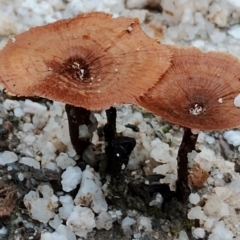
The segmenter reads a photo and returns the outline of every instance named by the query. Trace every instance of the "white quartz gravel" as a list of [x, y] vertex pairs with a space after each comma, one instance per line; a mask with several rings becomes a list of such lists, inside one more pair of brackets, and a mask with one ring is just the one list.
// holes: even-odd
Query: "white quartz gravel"
[[[24, 203], [29, 212], [29, 213], [32, 218], [44, 223], [46, 223], [52, 218], [55, 216], [55, 210], [58, 206], [58, 198], [53, 193], [53, 191], [51, 187], [47, 185], [42, 185], [44, 186], [39, 186], [37, 191], [30, 191], [24, 198]], [[41, 199], [38, 190], [43, 196]]]
[[0, 155], [0, 165], [4, 165], [12, 163], [17, 161], [18, 160], [18, 156], [13, 152], [7, 151], [3, 151], [5, 152], [1, 152]]
[[198, 193], [191, 193], [189, 196], [189, 201], [190, 203], [195, 205], [199, 203], [200, 199], [200, 197]]
[[69, 192], [74, 189], [75, 189], [77, 185], [81, 182], [82, 174], [82, 172], [80, 168], [79, 167], [75, 167], [69, 166], [63, 173], [61, 177], [62, 179], [61, 184], [62, 182], [62, 189], [67, 192]]

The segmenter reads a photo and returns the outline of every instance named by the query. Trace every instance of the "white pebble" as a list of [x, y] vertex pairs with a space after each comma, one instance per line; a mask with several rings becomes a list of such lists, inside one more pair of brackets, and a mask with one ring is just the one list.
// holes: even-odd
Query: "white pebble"
[[225, 216], [229, 216], [230, 214], [229, 208], [228, 204], [227, 204], [218, 198], [214, 196], [214, 197], [209, 198], [206, 202], [203, 208], [204, 212], [207, 216], [213, 216], [219, 219]]
[[189, 238], [187, 234], [187, 233], [183, 230], [179, 232], [179, 236], [178, 240], [189, 240]]
[[28, 99], [27, 100], [26, 98], [25, 103], [23, 110], [25, 113], [38, 114], [42, 112], [43, 112], [47, 111], [47, 107], [36, 102], [34, 102]]
[[40, 222], [46, 223], [52, 218], [55, 216], [55, 209], [57, 206], [57, 200], [59, 199], [53, 198], [45, 198], [44, 194], [43, 193], [43, 198], [40, 198], [38, 193], [34, 191], [30, 191], [26, 196], [25, 194], [24, 200], [23, 198], [24, 204], [28, 210], [30, 216], [34, 219], [39, 221]]
[[238, 0], [228, 0], [228, 1], [233, 7], [240, 8], [240, 1]]
[[205, 237], [205, 232], [203, 228], [196, 228], [192, 231], [193, 237], [197, 238], [195, 239], [200, 239], [201, 237], [201, 239]]
[[79, 206], [75, 206], [73, 212], [72, 212], [67, 220], [66, 224], [69, 229], [70, 229], [77, 234], [75, 235], [82, 237], [87, 238], [87, 233], [92, 231], [93, 229], [96, 225], [94, 217], [94, 214], [92, 210], [86, 207], [82, 207], [78, 205]]
[[41, 240], [68, 240], [65, 236], [56, 232], [51, 233], [47, 232], [45, 232], [41, 234]]
[[8, 166], [7, 169], [8, 171], [12, 171], [13, 167], [12, 169], [12, 166]]
[[205, 221], [204, 224], [204, 228], [205, 230], [210, 232], [215, 224], [216, 220], [216, 219], [212, 217], [208, 217]]
[[1, 152], [0, 155], [0, 165], [3, 165], [12, 163], [17, 161], [18, 159], [17, 155], [13, 152], [7, 151], [3, 151], [5, 152]]
[[[233, 25], [235, 26], [231, 26], [228, 31], [228, 34], [235, 38], [236, 39], [240, 39], [240, 25]], [[234, 102], [235, 106], [240, 107], [240, 95], [237, 96], [238, 99], [235, 98]]]
[[152, 230], [152, 228], [151, 219], [147, 217], [142, 216], [138, 218], [137, 221], [138, 230], [141, 231], [147, 232], [151, 232]]
[[67, 240], [76, 240], [76, 235], [66, 226], [62, 224], [60, 224], [56, 230], [57, 233], [61, 234], [66, 237]]
[[221, 199], [223, 201], [227, 199], [231, 196], [232, 192], [232, 190], [228, 187], [215, 187], [214, 189], [216, 193], [216, 194], [220, 200]]
[[198, 193], [192, 193], [189, 195], [189, 199], [190, 203], [195, 205], [199, 203], [200, 199], [200, 197]]
[[215, 143], [215, 138], [208, 135], [205, 135], [205, 141], [209, 144], [211, 145]]
[[62, 207], [59, 208], [59, 215], [62, 219], [67, 220], [67, 219], [70, 215], [74, 208], [74, 203], [72, 197], [68, 195], [64, 195], [66, 196], [61, 196], [59, 199], [60, 203], [61, 201]]
[[32, 167], [36, 169], [40, 169], [40, 163], [33, 158], [29, 157], [22, 157], [19, 162], [28, 166]]
[[223, 136], [227, 141], [228, 143], [234, 145], [232, 146], [236, 146], [235, 147], [240, 145], [240, 131], [238, 130], [231, 130], [224, 132]]
[[196, 207], [191, 208], [188, 214], [188, 218], [191, 219], [198, 219], [202, 220], [206, 219], [206, 217], [203, 211], [200, 206], [196, 206]]
[[132, 234], [132, 227], [136, 222], [136, 220], [132, 218], [128, 217], [125, 217], [122, 221], [121, 226], [124, 232], [124, 233], [129, 235]]
[[2, 103], [4, 108], [7, 110], [12, 110], [20, 106], [19, 102], [14, 100], [8, 99], [7, 99]]
[[112, 225], [112, 221], [113, 223], [111, 216], [108, 212], [101, 212], [96, 218], [96, 228], [99, 229], [105, 229], [107, 230], [111, 229]]
[[60, 218], [59, 214], [56, 214], [53, 219], [49, 221], [49, 225], [54, 229], [57, 229], [62, 222], [61, 218]]
[[26, 145], [30, 146], [34, 145], [33, 144], [36, 140], [36, 136], [34, 135], [30, 135], [30, 134], [26, 136], [23, 140], [24, 143], [25, 141]]
[[23, 181], [24, 179], [24, 175], [21, 171], [20, 173], [19, 171], [18, 176], [19, 181]]
[[44, 132], [52, 132], [54, 129], [59, 128], [59, 124], [57, 123], [53, 117], [50, 117], [48, 120], [48, 121], [43, 129]]
[[73, 159], [68, 156], [68, 154], [64, 153], [60, 153], [58, 157], [56, 158], [57, 166], [61, 168], [61, 169], [65, 169], [69, 166], [75, 166], [76, 164], [76, 163]]
[[41, 235], [41, 240], [53, 240], [52, 235], [52, 233], [48, 232], [42, 232]]
[[32, 123], [24, 123], [22, 127], [23, 132], [28, 132], [33, 131], [35, 127], [34, 126]]
[[20, 118], [24, 116], [24, 112], [23, 112], [22, 108], [18, 107], [14, 109], [14, 113], [15, 117], [16, 117]]
[[212, 231], [212, 234], [210, 234], [208, 239], [211, 240], [232, 240], [234, 235], [233, 234], [232, 232], [225, 228], [225, 225], [223, 221], [221, 221], [217, 223], [215, 227]]
[[166, 173], [167, 173], [171, 170], [169, 164], [162, 164], [158, 166], [153, 169], [153, 173], [164, 175], [166, 175]]
[[63, 190], [67, 192], [69, 192], [74, 189], [75, 189], [78, 184], [80, 183], [82, 176], [82, 172], [80, 168], [76, 166], [76, 167], [69, 166], [63, 173], [61, 176], [62, 180], [61, 182]]
[[100, 176], [94, 170], [88, 166], [87, 166], [85, 170], [83, 171], [81, 185], [79, 190], [74, 200], [74, 201], [76, 205], [80, 205], [88, 207], [91, 207], [95, 213], [99, 213], [103, 211], [107, 211], [108, 207], [101, 188], [102, 186], [100, 179]]
[[3, 226], [3, 227], [0, 228], [0, 235], [6, 235], [8, 233], [8, 229]]

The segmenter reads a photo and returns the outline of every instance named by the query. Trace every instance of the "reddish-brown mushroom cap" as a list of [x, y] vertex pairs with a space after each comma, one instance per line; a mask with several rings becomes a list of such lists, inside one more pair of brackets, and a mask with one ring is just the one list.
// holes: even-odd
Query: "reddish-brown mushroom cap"
[[141, 30], [138, 19], [133, 19], [121, 17], [112, 19], [112, 15], [98, 12], [92, 13], [82, 14], [72, 19], [58, 21], [54, 23], [39, 27], [32, 28], [28, 31], [16, 36], [14, 41], [10, 40], [6, 46], [0, 53], [0, 80], [6, 89], [6, 91], [15, 95], [28, 96], [38, 96], [59, 101], [93, 110], [105, 109], [115, 104], [130, 103], [135, 102], [135, 98], [141, 95], [154, 85], [170, 65], [171, 51], [150, 38]]
[[204, 53], [195, 48], [177, 48], [168, 46], [173, 50], [172, 62], [171, 66], [155, 86], [139, 99], [139, 105], [152, 112], [164, 118], [170, 122], [181, 126], [203, 130], [221, 130], [236, 127], [240, 125], [240, 109], [234, 105], [234, 101], [240, 92], [240, 64], [237, 58], [226, 53], [216, 52], [212, 52]]

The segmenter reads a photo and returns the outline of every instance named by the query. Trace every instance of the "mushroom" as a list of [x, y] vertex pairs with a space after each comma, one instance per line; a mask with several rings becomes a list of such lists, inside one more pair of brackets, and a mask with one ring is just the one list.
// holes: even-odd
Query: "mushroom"
[[114, 105], [125, 103], [134, 103], [136, 98], [144, 93], [157, 82], [160, 77], [170, 65], [171, 55], [171, 50], [150, 38], [141, 30], [138, 19], [120, 17], [114, 18], [109, 14], [98, 12], [93, 12], [86, 14], [81, 14], [72, 19], [62, 20], [44, 26], [36, 27], [16, 36], [8, 42], [4, 49], [0, 53], [0, 80], [8, 94], [28, 97], [37, 96], [66, 103], [65, 108], [68, 116], [70, 137], [73, 145], [81, 160], [86, 149], [90, 144], [90, 138], [81, 138], [79, 131], [80, 125], [90, 126], [90, 111], [106, 109]]
[[227, 53], [219, 52], [209, 52], [205, 53], [194, 47], [186, 48], [176, 48], [170, 47], [173, 50], [172, 65], [166, 72], [154, 87], [149, 90], [144, 96], [139, 98], [138, 104], [144, 108], [162, 117], [172, 123], [193, 129], [208, 130], [221, 130], [236, 127], [240, 125], [240, 108], [235, 106], [234, 101], [240, 92], [240, 63], [237, 58]]
[[[186, 48], [180, 48], [169, 46], [173, 53], [171, 66], [153, 88], [152, 88], [143, 96], [138, 98], [138, 104], [142, 107], [162, 117], [172, 123], [185, 127], [183, 139], [178, 154], [178, 174], [177, 189], [183, 197], [185, 191], [188, 187], [188, 163], [187, 154], [195, 149], [195, 145], [198, 134], [190, 129], [211, 130], [222, 130], [236, 127], [240, 125], [240, 109], [237, 104], [240, 91], [240, 64], [237, 58], [227, 53], [219, 52], [209, 52], [205, 53], [194, 47]], [[189, 195], [186, 193], [185, 198]]]
[[138, 96], [142, 95], [157, 82], [159, 78], [167, 69], [170, 65], [171, 52], [167, 47], [160, 45], [157, 41], [150, 38], [141, 30], [138, 19], [124, 18], [125, 17], [112, 18], [112, 15], [99, 12], [94, 12], [86, 14], [81, 14], [72, 19], [62, 20], [44, 26], [36, 27], [14, 37], [14, 41], [9, 41], [5, 47], [0, 53], [0, 70], [1, 74], [0, 79], [7, 92], [13, 95], [28, 96], [38, 96], [53, 100], [60, 101], [77, 107], [81, 107], [91, 110], [99, 110], [106, 109], [113, 105], [127, 103], [133, 103]]

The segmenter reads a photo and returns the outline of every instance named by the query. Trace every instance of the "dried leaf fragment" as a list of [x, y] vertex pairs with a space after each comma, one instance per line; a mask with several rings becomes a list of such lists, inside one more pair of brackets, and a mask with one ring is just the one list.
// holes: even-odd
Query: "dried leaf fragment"
[[197, 162], [190, 171], [189, 174], [189, 178], [188, 178], [190, 186], [196, 188], [201, 188], [209, 176], [209, 175], [204, 169], [203, 170]]
[[11, 186], [7, 185], [4, 181], [0, 181], [0, 218], [7, 217], [9, 217], [11, 214], [14, 208], [17, 201], [18, 196], [17, 195], [16, 191]]

